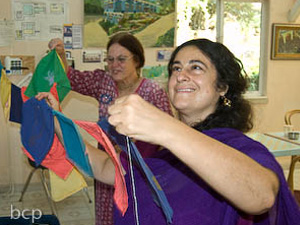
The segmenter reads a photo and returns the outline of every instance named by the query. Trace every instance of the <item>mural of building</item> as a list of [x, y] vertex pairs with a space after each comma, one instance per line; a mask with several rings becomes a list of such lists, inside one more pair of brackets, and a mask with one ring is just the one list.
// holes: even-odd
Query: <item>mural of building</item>
[[160, 7], [158, 1], [156, 0], [147, 0], [149, 1], [143, 0], [104, 0], [104, 12], [105, 20], [107, 20], [115, 24], [119, 22], [119, 20], [123, 18], [123, 14], [126, 13], [135, 13], [144, 12], [142, 13], [148, 12], [155, 13], [159, 12]]

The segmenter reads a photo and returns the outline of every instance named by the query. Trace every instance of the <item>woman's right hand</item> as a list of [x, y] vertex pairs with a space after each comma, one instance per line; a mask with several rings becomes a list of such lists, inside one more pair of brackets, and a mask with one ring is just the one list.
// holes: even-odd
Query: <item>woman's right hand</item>
[[53, 40], [52, 38], [48, 44], [48, 46], [50, 50], [56, 49], [57, 52], [61, 58], [65, 58], [66, 57], [65, 54], [64, 44], [62, 40], [63, 39], [58, 38], [54, 38]]
[[52, 38], [48, 44], [49, 49], [51, 50], [56, 49], [57, 54], [59, 55], [62, 60], [62, 61], [64, 65], [65, 72], [68, 73], [68, 63], [66, 57], [64, 46], [63, 40], [59, 38], [54, 38], [53, 40]]

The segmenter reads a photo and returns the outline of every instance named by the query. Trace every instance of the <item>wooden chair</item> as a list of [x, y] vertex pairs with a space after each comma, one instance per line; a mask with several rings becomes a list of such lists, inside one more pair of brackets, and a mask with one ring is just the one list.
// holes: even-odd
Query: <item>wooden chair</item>
[[299, 114], [300, 117], [300, 109], [295, 109], [297, 110], [292, 110], [285, 113], [284, 118], [285, 124], [288, 125], [292, 125], [292, 119], [291, 121], [293, 115]]
[[[297, 156], [292, 156], [291, 161], [288, 177], [287, 181], [288, 181], [289, 186], [292, 192], [293, 190], [294, 192], [294, 176], [295, 164], [300, 161], [300, 155], [295, 155]], [[295, 126], [297, 124], [293, 124], [292, 121], [292, 117], [296, 115], [300, 117], [300, 109], [294, 109], [296, 110], [291, 110], [286, 112], [284, 116], [284, 120], [286, 125], [293, 125]]]

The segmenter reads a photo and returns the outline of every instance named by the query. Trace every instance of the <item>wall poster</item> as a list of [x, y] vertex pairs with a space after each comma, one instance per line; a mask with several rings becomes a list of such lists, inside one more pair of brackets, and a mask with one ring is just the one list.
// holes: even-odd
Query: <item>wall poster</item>
[[105, 47], [110, 36], [119, 31], [128, 31], [137, 37], [141, 42], [144, 47], [174, 47], [174, 36], [176, 20], [175, 15], [175, 0], [106, 0], [97, 1], [89, 0], [84, 0], [84, 47]]
[[61, 38], [63, 34], [63, 24], [67, 22], [68, 16], [68, 4], [66, 0], [58, 1], [38, 0], [34, 1], [22, 0], [12, 0], [12, 13], [15, 24], [15, 40], [21, 41], [26, 40], [40, 40], [47, 41], [53, 38], [59, 37]]

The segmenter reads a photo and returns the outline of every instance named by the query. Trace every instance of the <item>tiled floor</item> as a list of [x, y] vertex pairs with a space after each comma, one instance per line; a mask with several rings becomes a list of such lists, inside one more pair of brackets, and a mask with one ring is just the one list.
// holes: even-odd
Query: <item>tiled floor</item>
[[[31, 215], [33, 210], [36, 212], [36, 218], [39, 214], [38, 210], [41, 210], [43, 215], [51, 214], [51, 209], [46, 197], [46, 195], [41, 185], [37, 184], [35, 185], [29, 185], [28, 189], [25, 194], [22, 202], [19, 202], [20, 192], [10, 193], [4, 193], [0, 194], [0, 216], [7, 216], [15, 218], [19, 215], [18, 214], [17, 209], [21, 212], [26, 210], [27, 215]], [[57, 212], [57, 216], [59, 220], [61, 225], [94, 225], [94, 192], [93, 185], [88, 187], [89, 196], [93, 200], [90, 204], [85, 192], [80, 191], [69, 197], [59, 202], [56, 202], [55, 205]]]
[[[90, 204], [87, 197], [83, 191], [81, 191], [59, 202], [55, 203], [58, 215], [59, 220], [62, 225], [94, 225], [94, 201]], [[38, 209], [42, 210], [43, 214], [51, 214], [51, 209], [41, 185], [30, 185], [24, 197], [23, 202], [18, 201], [20, 197], [20, 192], [16, 191], [9, 193], [0, 193], [0, 216], [10, 216], [12, 211], [11, 206], [15, 209], [21, 210], [30, 209], [28, 210]], [[275, 159], [277, 159], [281, 165], [283, 169], [286, 176], [287, 176], [290, 162], [290, 157], [279, 157]], [[300, 163], [298, 163], [296, 167], [295, 176], [295, 189], [300, 190]], [[94, 200], [94, 196], [93, 183], [88, 188], [89, 194], [92, 200]]]

